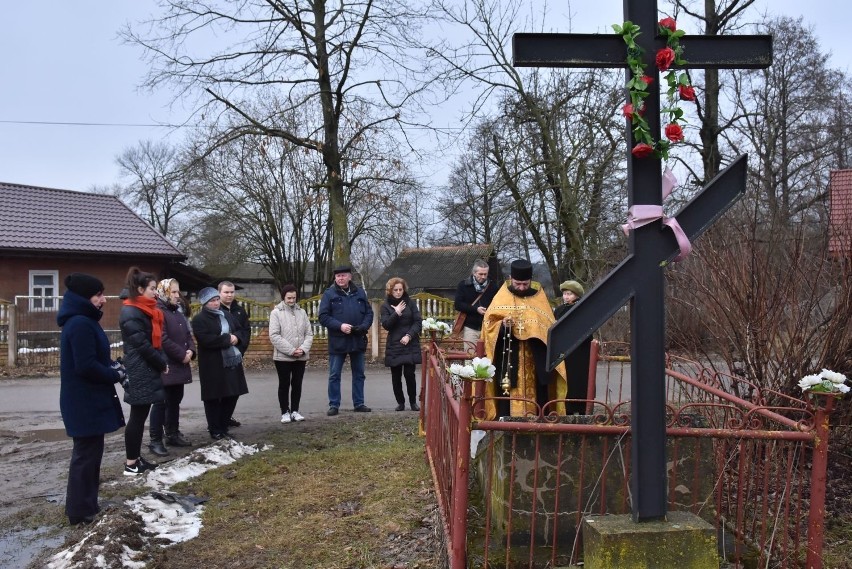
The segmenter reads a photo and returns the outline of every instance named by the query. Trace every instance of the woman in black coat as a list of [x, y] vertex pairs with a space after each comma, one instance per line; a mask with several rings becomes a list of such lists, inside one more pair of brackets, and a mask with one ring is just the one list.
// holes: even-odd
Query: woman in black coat
[[164, 279], [159, 282], [157, 288], [157, 305], [164, 315], [164, 324], [162, 342], [163, 350], [168, 360], [169, 372], [162, 375], [165, 395], [165, 401], [153, 404], [150, 415], [149, 433], [150, 437], [149, 451], [159, 456], [165, 456], [169, 454], [165, 445], [182, 447], [193, 446], [179, 430], [179, 419], [180, 405], [184, 396], [184, 386], [192, 382], [191, 360], [195, 358], [196, 348], [190, 328], [189, 322], [184, 312], [179, 282], [175, 279]]
[[168, 371], [167, 361], [162, 349], [164, 318], [156, 303], [157, 294], [156, 290], [157, 282], [152, 274], [143, 272], [137, 267], [131, 267], [128, 272], [126, 285], [128, 294], [120, 313], [119, 322], [123, 343], [124, 359], [128, 377], [123, 400], [131, 406], [130, 416], [125, 432], [126, 461], [124, 475], [133, 476], [154, 468], [158, 465], [146, 460], [140, 455], [145, 423], [152, 404], [165, 399], [161, 374]]
[[421, 314], [417, 306], [408, 295], [407, 283], [401, 278], [395, 277], [387, 281], [386, 289], [387, 299], [380, 308], [381, 325], [388, 331], [385, 348], [385, 365], [391, 369], [392, 386], [398, 405], [395, 410], [400, 411], [405, 410], [405, 400], [402, 389], [402, 376], [404, 375], [411, 410], [418, 411], [416, 387], [415, 367], [422, 359], [419, 340], [422, 324]]
[[202, 305], [202, 309], [192, 320], [192, 327], [198, 350], [199, 380], [201, 385], [201, 398], [203, 402], [210, 435], [215, 441], [229, 436], [228, 423], [237, 403], [239, 396], [248, 392], [242, 361], [242, 355], [237, 347], [239, 339], [232, 331], [237, 330], [238, 324], [232, 313], [220, 310], [220, 299], [218, 291], [211, 287], [199, 291], [199, 301]]
[[73, 439], [73, 449], [69, 469], [65, 510], [71, 524], [91, 523], [99, 510], [98, 490], [104, 447], [104, 435], [117, 430], [125, 424], [123, 413], [114, 385], [126, 377], [121, 365], [111, 360], [109, 341], [99, 322], [103, 315], [102, 308], [106, 302], [103, 283], [94, 276], [73, 272], [64, 281], [67, 288], [56, 321], [62, 329], [60, 342], [60, 408], [67, 435]]

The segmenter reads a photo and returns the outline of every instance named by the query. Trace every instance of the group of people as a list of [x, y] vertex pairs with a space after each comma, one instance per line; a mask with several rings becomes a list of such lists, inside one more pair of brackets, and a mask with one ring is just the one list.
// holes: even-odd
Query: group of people
[[461, 338], [470, 342], [483, 340], [486, 354], [496, 368], [494, 380], [486, 384], [486, 416], [490, 419], [497, 417], [537, 415], [540, 409], [547, 413], [565, 414], [584, 413], [585, 402], [577, 401], [565, 402], [565, 398], [585, 399], [589, 364], [589, 348], [592, 338], [588, 338], [551, 372], [547, 370], [547, 334], [551, 326], [569, 310], [585, 294], [582, 285], [573, 279], [560, 283], [563, 304], [552, 310], [544, 290], [532, 286], [532, 263], [520, 258], [510, 264], [510, 279], [501, 285], [488, 278], [490, 266], [483, 260], [475, 261], [470, 276], [459, 283], [455, 298], [455, 309], [466, 314]]
[[[247, 313], [234, 300], [234, 284], [221, 282], [218, 290], [209, 286], [198, 293], [202, 309], [189, 323], [189, 305], [181, 295], [179, 284], [175, 279], [158, 280], [151, 274], [132, 266], [127, 274], [119, 323], [123, 345], [123, 359], [112, 361], [107, 336], [99, 323], [106, 300], [103, 282], [95, 276], [72, 272], [64, 281], [66, 289], [56, 320], [61, 329], [60, 352], [60, 408], [67, 434], [74, 440], [67, 487], [66, 513], [72, 525], [91, 522], [99, 511], [98, 490], [105, 435], [124, 426], [125, 458], [124, 475], [135, 476], [157, 467], [157, 463], [146, 460], [141, 452], [145, 423], [149, 416], [150, 451], [160, 457], [169, 454], [167, 446], [192, 446], [179, 428], [179, 412], [185, 385], [192, 381], [191, 361], [197, 357], [202, 399], [210, 435], [215, 441], [227, 436], [238, 397], [248, 392], [242, 361], [250, 336]], [[114, 383], [121, 383], [130, 412], [126, 424]]]
[[[180, 430], [179, 413], [185, 385], [192, 382], [191, 360], [197, 359], [202, 398], [209, 434], [215, 441], [229, 436], [229, 428], [240, 424], [232, 417], [239, 397], [249, 392], [242, 361], [251, 337], [248, 314], [235, 298], [235, 285], [226, 281], [198, 292], [201, 309], [190, 321], [190, 308], [175, 279], [158, 279], [134, 266], [127, 275], [119, 320], [124, 352], [123, 360], [112, 361], [107, 337], [99, 323], [106, 300], [103, 282], [91, 275], [76, 272], [65, 277], [66, 292], [56, 321], [61, 328], [60, 406], [67, 433], [74, 440], [67, 487], [66, 512], [71, 524], [90, 523], [99, 510], [97, 496], [105, 434], [125, 426], [125, 476], [137, 475], [158, 466], [141, 455], [145, 421], [149, 418], [150, 451], [157, 456], [169, 455], [168, 446], [192, 446]], [[547, 331], [585, 292], [578, 281], [562, 282], [563, 304], [552, 311], [543, 289], [532, 287], [532, 265], [524, 259], [511, 262], [510, 280], [500, 285], [489, 278], [489, 265], [477, 259], [469, 277], [458, 283], [454, 307], [466, 315], [462, 337], [467, 342], [484, 341], [486, 354], [496, 366], [496, 377], [486, 388], [488, 417], [535, 414], [537, 406], [561, 414], [584, 411], [564, 398], [584, 399], [590, 338], [553, 371], [545, 369]], [[318, 322], [328, 330], [328, 416], [338, 415], [341, 404], [341, 375], [347, 357], [351, 363], [353, 412], [372, 412], [365, 402], [365, 352], [374, 314], [364, 289], [353, 283], [351, 266], [334, 268], [334, 283], [322, 293]], [[308, 314], [298, 304], [297, 288], [289, 284], [281, 290], [282, 301], [269, 313], [269, 334], [278, 381], [278, 396], [282, 424], [306, 419], [299, 411], [304, 374], [314, 338]], [[391, 370], [391, 384], [399, 412], [408, 408], [419, 411], [415, 369], [421, 358], [421, 314], [404, 279], [395, 276], [386, 283], [386, 298], [380, 308], [380, 323], [387, 332], [384, 363]], [[121, 383], [131, 413], [126, 423], [114, 384]]]

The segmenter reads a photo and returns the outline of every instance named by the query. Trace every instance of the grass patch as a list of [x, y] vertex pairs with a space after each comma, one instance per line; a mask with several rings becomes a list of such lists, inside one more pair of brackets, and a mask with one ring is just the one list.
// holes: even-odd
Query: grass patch
[[267, 441], [275, 447], [175, 487], [174, 491], [210, 497], [203, 516], [204, 526], [197, 539], [159, 551], [149, 567], [175, 568], [204, 567], [319, 567], [331, 569], [387, 567], [428, 568], [443, 566], [444, 549], [435, 529], [439, 526], [430, 472], [424, 458], [423, 439], [416, 435], [416, 423], [411, 417], [375, 416], [366, 419], [299, 423], [269, 435]]

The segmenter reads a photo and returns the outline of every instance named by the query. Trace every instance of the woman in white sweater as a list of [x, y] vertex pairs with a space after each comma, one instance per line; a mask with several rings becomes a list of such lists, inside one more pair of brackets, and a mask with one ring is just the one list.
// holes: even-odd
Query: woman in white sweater
[[313, 339], [313, 333], [307, 313], [297, 305], [297, 291], [294, 285], [285, 285], [281, 292], [283, 301], [270, 312], [269, 337], [274, 349], [273, 358], [279, 381], [278, 396], [281, 413], [281, 422], [303, 421], [304, 417], [298, 412], [305, 369]]

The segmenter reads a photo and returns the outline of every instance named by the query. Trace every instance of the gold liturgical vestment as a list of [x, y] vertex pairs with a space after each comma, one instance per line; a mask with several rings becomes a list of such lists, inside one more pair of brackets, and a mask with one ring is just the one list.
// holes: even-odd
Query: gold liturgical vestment
[[[511, 350], [517, 350], [517, 385], [511, 388], [509, 395], [513, 398], [524, 398], [530, 401], [512, 400], [510, 404], [510, 416], [537, 415], [536, 396], [536, 375], [535, 364], [529, 343], [529, 339], [539, 339], [546, 347], [548, 330], [555, 321], [552, 309], [543, 290], [536, 290], [532, 296], [518, 296], [509, 290], [508, 285], [504, 283], [490, 304], [484, 316], [481, 337], [484, 342], [486, 355], [494, 363], [498, 351], [503, 352], [506, 348], [506, 342], [502, 341], [500, 331], [504, 319], [509, 317], [513, 320]], [[562, 361], [552, 373], [548, 387], [548, 400], [563, 399], [567, 397], [566, 365]], [[485, 383], [485, 397], [504, 396], [500, 384], [502, 377], [495, 377], [492, 382]], [[490, 420], [496, 418], [497, 408], [495, 400], [487, 399], [485, 403], [486, 418]], [[561, 401], [548, 407], [548, 411], [565, 415], [565, 404]]]

